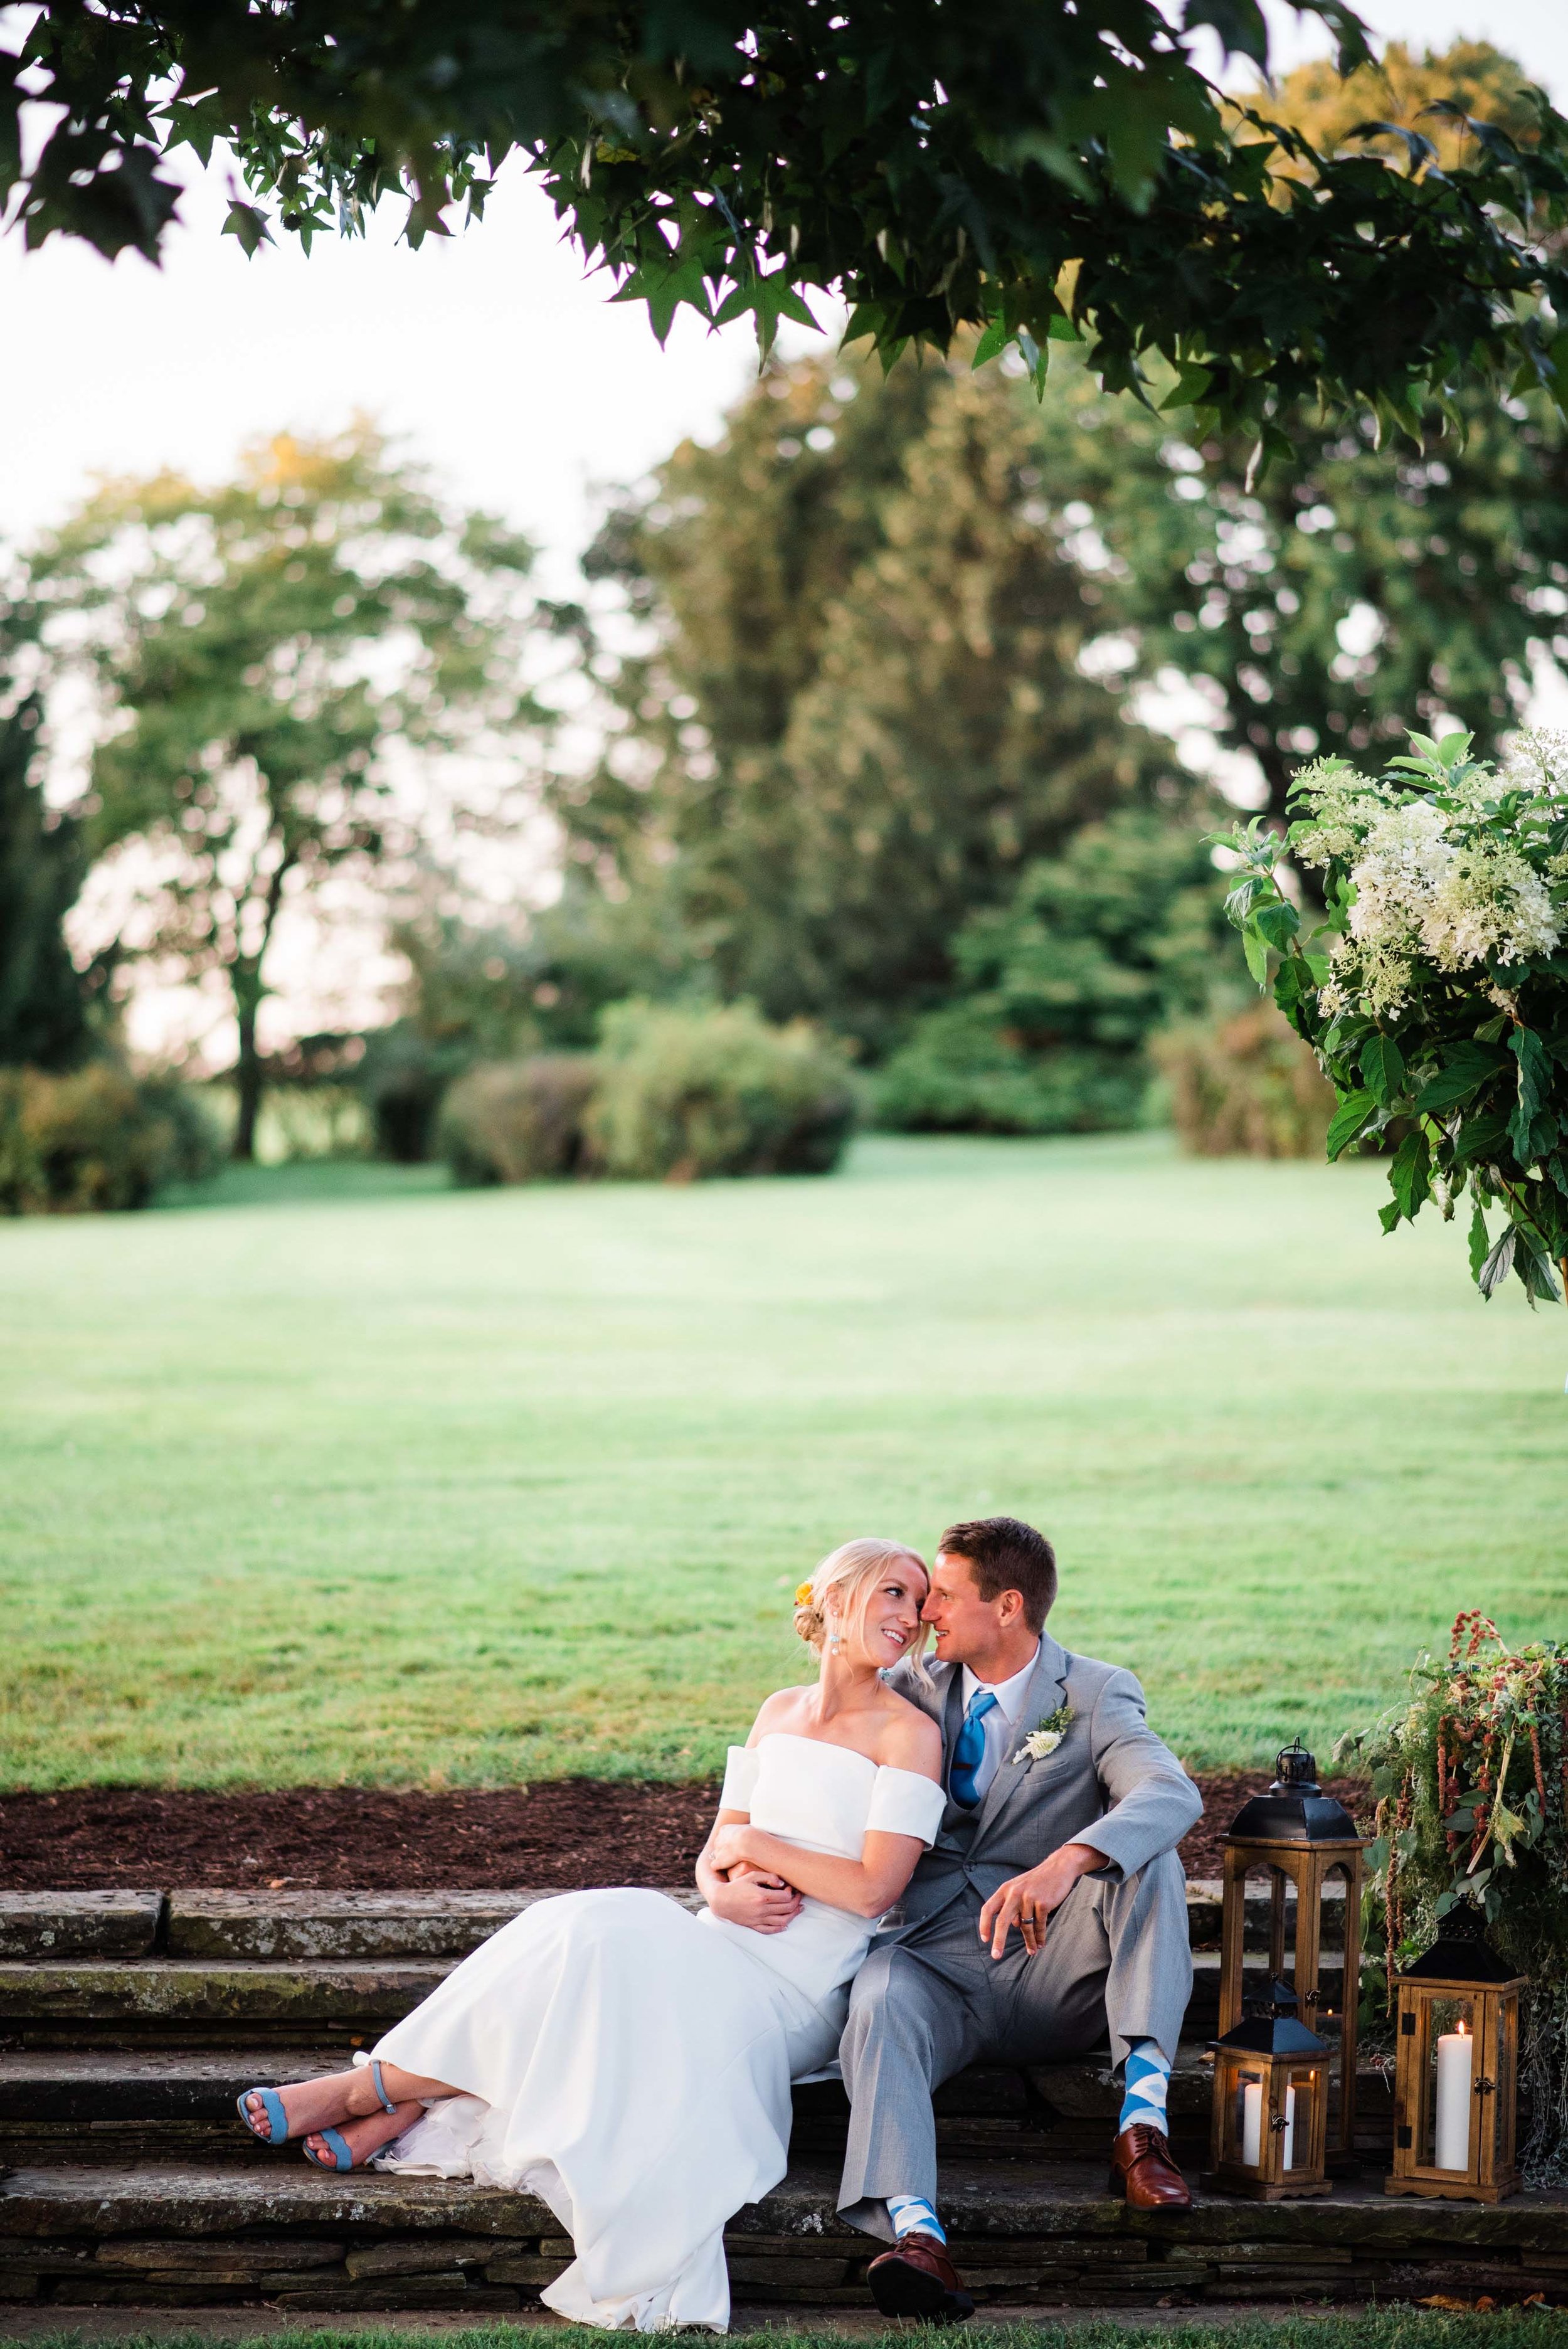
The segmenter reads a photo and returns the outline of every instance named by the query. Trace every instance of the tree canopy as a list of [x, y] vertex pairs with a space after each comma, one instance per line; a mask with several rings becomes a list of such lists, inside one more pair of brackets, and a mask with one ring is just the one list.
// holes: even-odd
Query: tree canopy
[[[1041, 382], [1051, 339], [1082, 340], [1109, 388], [1139, 388], [1150, 352], [1179, 371], [1171, 399], [1198, 408], [1202, 426], [1245, 427], [1264, 454], [1289, 455], [1284, 422], [1307, 400], [1374, 412], [1389, 430], [1448, 404], [1466, 378], [1568, 397], [1555, 322], [1568, 308], [1568, 126], [1538, 91], [1460, 125], [1464, 101], [1391, 137], [1373, 84], [1371, 124], [1324, 117], [1320, 139], [1223, 98], [1194, 62], [1195, 36], [1264, 65], [1268, 42], [1260, 0], [1189, 0], [1171, 17], [1152, 0], [995, 0], [982, 12], [933, 0], [779, 0], [765, 20], [726, 0], [46, 0], [7, 59], [10, 119], [0, 131], [0, 185], [31, 243], [60, 232], [154, 254], [178, 199], [160, 158], [183, 142], [205, 160], [222, 141], [244, 175], [227, 225], [251, 249], [274, 233], [356, 232], [381, 197], [405, 196], [410, 237], [447, 231], [449, 212], [477, 214], [505, 157], [520, 150], [588, 256], [610, 267], [623, 299], [645, 300], [661, 337], [683, 304], [711, 321], [752, 315], [765, 352], [781, 317], [810, 318], [810, 292], [841, 295], [882, 358], [978, 329], [983, 357], [1016, 344]], [[1363, 27], [1343, 0], [1304, 0], [1336, 36], [1341, 68], [1370, 62]], [[54, 113], [41, 142], [23, 139], [21, 110], [36, 101]]]

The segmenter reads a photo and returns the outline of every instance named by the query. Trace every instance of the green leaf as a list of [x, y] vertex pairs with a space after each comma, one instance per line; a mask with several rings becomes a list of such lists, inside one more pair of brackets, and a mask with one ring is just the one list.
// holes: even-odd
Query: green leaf
[[1555, 1272], [1550, 1259], [1530, 1234], [1521, 1230], [1514, 1258], [1514, 1269], [1523, 1285], [1532, 1306], [1538, 1302], [1558, 1302], [1561, 1295]]
[[1482, 1296], [1489, 1300], [1505, 1280], [1512, 1268], [1518, 1237], [1517, 1227], [1511, 1222], [1490, 1250], [1476, 1278]]
[[232, 201], [221, 233], [236, 237], [247, 257], [253, 256], [263, 243], [273, 243], [267, 215], [257, 207], [236, 199]]
[[1257, 930], [1255, 920], [1249, 918], [1242, 932], [1243, 947], [1249, 971], [1260, 988], [1266, 985], [1268, 973], [1268, 953], [1266, 946]]
[[1397, 1210], [1397, 1219], [1413, 1220], [1419, 1208], [1430, 1195], [1430, 1148], [1425, 1131], [1418, 1130], [1407, 1135], [1396, 1154], [1389, 1171], [1389, 1183]]
[[1358, 1136], [1376, 1112], [1378, 1106], [1370, 1092], [1357, 1091], [1342, 1099], [1327, 1130], [1326, 1152], [1332, 1162]]
[[987, 325], [976, 346], [971, 367], [976, 370], [997, 357], [1012, 339], [1012, 330], [1008, 327], [1005, 316], [997, 316]]
[[1508, 1136], [1509, 1118], [1502, 1111], [1489, 1111], [1462, 1123], [1455, 1141], [1456, 1160], [1466, 1164], [1492, 1163], [1501, 1154]]
[[1479, 1280], [1490, 1249], [1490, 1243], [1483, 1210], [1479, 1201], [1474, 1205], [1469, 1234], [1469, 1247], [1470, 1264], [1472, 1279]]
[[1529, 1163], [1532, 1155], [1531, 1131], [1534, 1119], [1544, 1105], [1547, 1090], [1551, 1081], [1552, 1058], [1543, 1041], [1530, 1030], [1516, 1027], [1508, 1040], [1518, 1062], [1518, 1100], [1507, 1131], [1515, 1154], [1522, 1165]]
[[1283, 898], [1261, 906], [1253, 916], [1254, 925], [1268, 945], [1283, 952], [1299, 930], [1299, 917], [1295, 907]]
[[1375, 1032], [1367, 1040], [1361, 1052], [1360, 1068], [1366, 1086], [1380, 1107], [1389, 1109], [1402, 1091], [1406, 1073], [1403, 1055], [1393, 1039], [1380, 1032]]
[[1449, 1049], [1438, 1073], [1418, 1092], [1416, 1107], [1424, 1113], [1432, 1114], [1460, 1104], [1506, 1065], [1506, 1053], [1497, 1047], [1462, 1040]]

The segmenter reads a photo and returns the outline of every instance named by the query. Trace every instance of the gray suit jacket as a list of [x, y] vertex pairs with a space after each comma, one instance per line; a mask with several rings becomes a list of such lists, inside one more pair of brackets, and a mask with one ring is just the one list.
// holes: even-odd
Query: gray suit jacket
[[[1112, 1879], [1130, 1876], [1176, 1846], [1202, 1813], [1202, 1798], [1173, 1754], [1148, 1727], [1142, 1688], [1130, 1671], [1065, 1651], [1047, 1631], [1010, 1747], [977, 1810], [967, 1811], [949, 1800], [935, 1845], [921, 1858], [891, 1928], [918, 1929], [967, 1893], [980, 1906], [1003, 1882], [1038, 1863], [1063, 1844], [1081, 1838], [1106, 1855], [1107, 1868], [1094, 1873]], [[929, 1665], [932, 1686], [923, 1688], [906, 1661], [889, 1673], [887, 1683], [938, 1722], [943, 1730], [944, 1779], [962, 1718], [962, 1667], [955, 1662]], [[1025, 1738], [1066, 1702], [1074, 1715], [1057, 1748], [1046, 1759], [1019, 1758]]]

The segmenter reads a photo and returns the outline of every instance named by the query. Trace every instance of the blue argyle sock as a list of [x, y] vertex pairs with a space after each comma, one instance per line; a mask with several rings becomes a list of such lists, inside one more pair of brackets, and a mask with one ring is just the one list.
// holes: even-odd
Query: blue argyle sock
[[923, 2198], [908, 2196], [887, 2197], [887, 2208], [896, 2238], [901, 2240], [906, 2235], [916, 2232], [930, 2234], [944, 2245], [948, 2240], [932, 2204]]
[[1171, 2065], [1156, 2040], [1146, 2036], [1130, 2042], [1124, 2069], [1124, 2098], [1118, 2125], [1118, 2133], [1139, 2123], [1167, 2131], [1167, 2087]]

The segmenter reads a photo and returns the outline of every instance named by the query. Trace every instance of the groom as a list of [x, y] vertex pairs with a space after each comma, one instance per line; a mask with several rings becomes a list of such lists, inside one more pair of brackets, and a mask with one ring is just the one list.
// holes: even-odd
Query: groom
[[947, 2322], [973, 2309], [948, 2256], [938, 2209], [933, 2089], [972, 2063], [1026, 2065], [1067, 2059], [1096, 2044], [1107, 2032], [1127, 2090], [1111, 2156], [1111, 2188], [1136, 2208], [1186, 2207], [1191, 2199], [1167, 2144], [1164, 2091], [1191, 1983], [1184, 1878], [1175, 1847], [1202, 1813], [1202, 1797], [1172, 1754], [1147, 1727], [1142, 1691], [1130, 1671], [1068, 1652], [1042, 1630], [1058, 1584], [1052, 1544], [1031, 1526], [1005, 1516], [954, 1526], [942, 1537], [923, 1615], [935, 1637], [931, 1688], [903, 1662], [889, 1682], [941, 1724], [947, 1805], [941, 1829], [855, 1981], [840, 2057], [853, 2111], [839, 2209], [852, 2224], [893, 2242], [870, 2267], [872, 2294], [883, 2313]]

